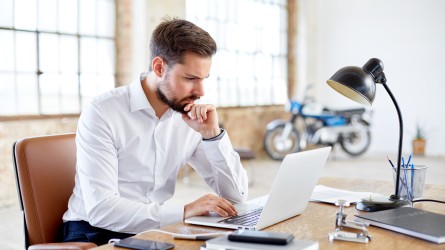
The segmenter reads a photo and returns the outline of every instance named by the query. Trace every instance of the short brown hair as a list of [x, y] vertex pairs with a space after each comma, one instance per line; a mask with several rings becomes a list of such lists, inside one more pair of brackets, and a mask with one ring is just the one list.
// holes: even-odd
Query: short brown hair
[[157, 26], [152, 35], [150, 43], [151, 57], [150, 56], [151, 61], [157, 56], [162, 57], [167, 63], [171, 67], [178, 63], [183, 63], [183, 55], [187, 50], [198, 54], [204, 57], [211, 57], [216, 53], [217, 49], [216, 43], [209, 33], [196, 25], [186, 20], [180, 19], [169, 19], [167, 18]]

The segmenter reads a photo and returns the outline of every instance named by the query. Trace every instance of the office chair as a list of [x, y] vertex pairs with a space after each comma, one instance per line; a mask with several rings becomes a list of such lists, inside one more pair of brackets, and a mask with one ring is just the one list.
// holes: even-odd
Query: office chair
[[76, 155], [75, 134], [63, 134], [26, 138], [16, 141], [13, 146], [13, 160], [20, 205], [20, 209], [23, 211], [24, 219], [25, 247], [30, 250], [57, 249], [63, 249], [78, 250], [96, 247], [97, 245], [93, 243], [78, 242], [60, 243], [56, 243], [58, 231], [62, 224], [62, 216], [67, 209], [68, 201], [72, 193], [74, 187], [74, 183], [76, 160]]

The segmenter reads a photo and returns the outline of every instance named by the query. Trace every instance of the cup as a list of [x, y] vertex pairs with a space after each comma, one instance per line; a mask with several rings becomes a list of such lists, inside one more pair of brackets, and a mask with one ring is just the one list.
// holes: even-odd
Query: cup
[[[419, 165], [415, 165], [414, 169], [410, 164], [410, 166], [401, 168], [400, 170], [399, 191], [399, 196], [406, 200], [413, 201], [414, 199], [422, 197], [425, 183], [425, 178], [426, 174], [427, 166]], [[396, 180], [396, 168], [394, 174], [394, 183]]]

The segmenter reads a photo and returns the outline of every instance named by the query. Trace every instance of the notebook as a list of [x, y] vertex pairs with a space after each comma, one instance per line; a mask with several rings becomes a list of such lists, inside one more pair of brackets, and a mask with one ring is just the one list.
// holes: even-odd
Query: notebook
[[[290, 154], [286, 156], [283, 160], [275, 178], [269, 195], [257, 198], [244, 203], [236, 204], [235, 206], [238, 212], [238, 217], [246, 217], [257, 221], [237, 221], [235, 217], [224, 218], [212, 212], [208, 215], [191, 217], [185, 220], [185, 223], [198, 225], [209, 226], [224, 228], [238, 229], [259, 230], [277, 223], [299, 214], [304, 211], [307, 205], [314, 188], [331, 151], [331, 146], [317, 149]], [[258, 214], [250, 216], [250, 213], [255, 212]]]
[[301, 240], [295, 239], [286, 245], [273, 245], [253, 243], [237, 242], [228, 240], [228, 236], [224, 235], [217, 238], [212, 239], [206, 241], [206, 249], [221, 249], [244, 250], [281, 250], [279, 249], [286, 250], [319, 250], [319, 244], [317, 241], [307, 240]]
[[370, 213], [355, 215], [357, 217], [362, 219], [371, 225], [387, 229], [436, 243], [445, 243], [445, 215], [409, 207], [400, 207], [402, 208], [393, 209]]

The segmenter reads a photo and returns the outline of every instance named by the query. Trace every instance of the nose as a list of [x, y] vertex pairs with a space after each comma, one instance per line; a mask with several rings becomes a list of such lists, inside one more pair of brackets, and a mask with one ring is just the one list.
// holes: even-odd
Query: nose
[[198, 80], [195, 84], [193, 92], [194, 95], [197, 95], [201, 97], [202, 95], [203, 97], [205, 93], [204, 86], [204, 80], [202, 79], [200, 80]]

